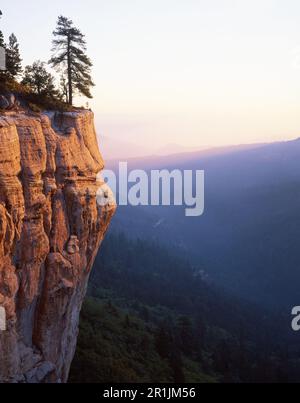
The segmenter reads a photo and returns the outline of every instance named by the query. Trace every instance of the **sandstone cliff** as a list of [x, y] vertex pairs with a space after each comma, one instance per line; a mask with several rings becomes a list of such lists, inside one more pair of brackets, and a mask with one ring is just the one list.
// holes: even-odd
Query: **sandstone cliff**
[[0, 382], [66, 382], [71, 362], [75, 351], [78, 328], [79, 315], [93, 261], [115, 209], [115, 204], [100, 208], [96, 201], [96, 192], [100, 185], [96, 178], [97, 173], [103, 168], [103, 161], [98, 149], [92, 113], [87, 111], [65, 113], [33, 114], [18, 111], [0, 114], [0, 313], [5, 314], [6, 331], [0, 331]]

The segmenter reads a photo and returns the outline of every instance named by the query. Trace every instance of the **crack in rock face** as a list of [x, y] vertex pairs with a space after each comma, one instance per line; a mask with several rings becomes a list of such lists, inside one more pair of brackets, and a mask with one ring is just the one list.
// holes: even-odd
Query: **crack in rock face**
[[93, 262], [116, 208], [114, 200], [103, 206], [97, 203], [97, 193], [103, 184], [96, 177], [104, 166], [97, 144], [93, 115], [89, 110], [65, 113], [30, 114], [19, 112], [0, 115], [0, 382], [22, 382], [27, 383], [66, 382], [75, 351], [78, 331], [79, 316]]

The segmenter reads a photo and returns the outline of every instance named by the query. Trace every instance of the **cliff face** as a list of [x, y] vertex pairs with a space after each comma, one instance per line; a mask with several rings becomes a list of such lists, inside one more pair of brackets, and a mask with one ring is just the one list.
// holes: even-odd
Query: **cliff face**
[[87, 111], [60, 114], [36, 115], [8, 112], [0, 116], [0, 314], [5, 316], [6, 331], [0, 331], [0, 382], [66, 382], [70, 366], [76, 347], [79, 315], [93, 261], [115, 210], [114, 204], [103, 207], [97, 206], [96, 193], [101, 184], [96, 180], [96, 176], [103, 167], [103, 161], [98, 149], [92, 113]]

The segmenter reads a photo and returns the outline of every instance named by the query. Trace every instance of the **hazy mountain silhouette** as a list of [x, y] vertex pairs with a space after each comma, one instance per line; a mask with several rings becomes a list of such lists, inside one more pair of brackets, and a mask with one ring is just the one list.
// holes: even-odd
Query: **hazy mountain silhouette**
[[300, 264], [300, 213], [299, 209], [300, 195], [300, 140], [283, 142], [221, 148], [197, 152], [173, 155], [168, 157], [135, 159], [128, 162], [130, 167], [149, 169], [167, 168], [172, 169], [205, 169], [205, 214], [198, 218], [185, 218], [184, 207], [120, 207], [113, 225], [116, 230], [122, 230], [132, 237], [154, 238], [176, 246], [183, 254], [187, 254], [195, 262], [202, 264], [210, 279], [244, 297], [266, 305], [286, 308], [299, 304]]

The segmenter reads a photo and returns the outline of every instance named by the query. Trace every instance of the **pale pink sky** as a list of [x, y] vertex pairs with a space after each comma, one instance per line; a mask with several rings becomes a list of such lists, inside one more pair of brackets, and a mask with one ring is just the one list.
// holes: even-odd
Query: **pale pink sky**
[[6, 36], [14, 31], [20, 42], [24, 60], [27, 64], [38, 58], [49, 60], [52, 34], [58, 14], [62, 14], [72, 18], [87, 36], [89, 54], [94, 63], [93, 75], [97, 86], [94, 91], [94, 99], [91, 104], [95, 112], [98, 132], [109, 138], [117, 138], [153, 149], [171, 143], [192, 146], [230, 144], [269, 141], [299, 137], [300, 130], [300, 2], [296, 0], [87, 0], [54, 0], [42, 3], [36, 0], [6, 2], [2, 7], [3, 15], [1, 26]]

